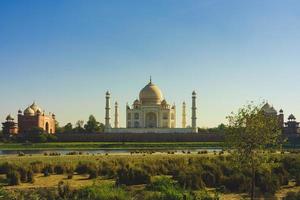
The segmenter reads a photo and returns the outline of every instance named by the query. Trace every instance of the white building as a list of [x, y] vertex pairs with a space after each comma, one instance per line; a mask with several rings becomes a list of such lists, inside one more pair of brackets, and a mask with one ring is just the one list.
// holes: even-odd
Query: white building
[[106, 132], [117, 133], [186, 133], [197, 132], [196, 101], [196, 94], [194, 91], [192, 94], [192, 113], [191, 122], [192, 120], [191, 128], [186, 128], [186, 105], [183, 101], [182, 112], [182, 128], [176, 128], [176, 109], [175, 105], [170, 105], [163, 97], [163, 95], [159, 87], [152, 83], [151, 77], [150, 82], [140, 91], [139, 95], [139, 99], [137, 99], [133, 102], [132, 106], [126, 105], [126, 128], [119, 128], [119, 124], [118, 103], [115, 103], [115, 116], [114, 128], [111, 127], [110, 120], [110, 94], [108, 91], [106, 94], [106, 109], [105, 124]]

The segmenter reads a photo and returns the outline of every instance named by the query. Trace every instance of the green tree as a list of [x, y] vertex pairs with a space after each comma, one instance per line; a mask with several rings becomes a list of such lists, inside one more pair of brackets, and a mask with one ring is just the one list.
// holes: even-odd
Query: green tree
[[89, 133], [93, 133], [100, 132], [100, 124], [92, 114], [91, 116], [90, 114], [89, 119], [85, 125], [84, 126], [85, 131]]
[[56, 133], [62, 133], [63, 132], [63, 128], [59, 126], [59, 125], [58, 121], [55, 120], [55, 127]]
[[73, 129], [73, 127], [72, 123], [68, 123], [64, 126], [63, 131], [65, 133], [72, 133]]
[[243, 167], [251, 169], [251, 199], [254, 199], [255, 193], [255, 174], [260, 165], [264, 163], [267, 164], [268, 159], [268, 153], [271, 148], [276, 148], [280, 143], [280, 138], [281, 132], [277, 116], [270, 115], [263, 112], [260, 105], [258, 106], [252, 103], [239, 109], [237, 113], [233, 113], [227, 117], [228, 121], [228, 126], [226, 130], [226, 138], [229, 146], [232, 150], [233, 157], [236, 162], [237, 166]]
[[74, 132], [79, 133], [83, 133], [85, 131], [83, 127], [84, 123], [84, 121], [83, 120], [79, 120], [76, 122], [76, 126], [73, 130]]

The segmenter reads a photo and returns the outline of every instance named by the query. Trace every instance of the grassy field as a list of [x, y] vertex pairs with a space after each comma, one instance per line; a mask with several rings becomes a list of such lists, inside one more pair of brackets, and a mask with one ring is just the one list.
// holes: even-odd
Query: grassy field
[[59, 149], [82, 150], [102, 149], [105, 150], [116, 150], [120, 149], [124, 150], [143, 149], [160, 149], [164, 150], [173, 149], [186, 149], [209, 148], [221, 148], [225, 145], [221, 142], [181, 142], [159, 143], [152, 143], [128, 142], [124, 143], [118, 142], [69, 142], [65, 143], [57, 142], [50, 143], [28, 143], [30, 144], [22, 143], [0, 143], [0, 150], [44, 150]]

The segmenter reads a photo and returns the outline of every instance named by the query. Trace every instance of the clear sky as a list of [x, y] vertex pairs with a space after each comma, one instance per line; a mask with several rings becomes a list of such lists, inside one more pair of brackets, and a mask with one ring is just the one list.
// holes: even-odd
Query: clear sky
[[70, 122], [75, 123], [78, 119], [85, 120], [93, 113], [98, 120], [104, 123], [105, 91], [110, 90], [113, 101], [118, 100], [120, 107], [120, 124], [125, 127], [125, 108], [126, 102], [132, 103], [152, 75], [153, 82], [160, 87], [167, 101], [176, 103], [178, 126], [181, 120], [181, 102], [186, 101], [190, 112], [191, 100], [191, 93], [194, 89], [198, 95], [198, 126], [203, 127], [212, 127], [226, 121], [225, 117], [232, 111], [252, 100], [257, 101], [267, 100], [278, 109], [283, 108], [286, 115], [293, 113], [300, 119], [300, 0], [253, 0], [249, 1], [233, 0], [125, 0], [1, 0], [0, 4], [0, 118], [3, 122], [8, 112], [16, 117], [19, 107], [23, 110], [34, 100], [44, 109], [55, 113], [61, 125]]

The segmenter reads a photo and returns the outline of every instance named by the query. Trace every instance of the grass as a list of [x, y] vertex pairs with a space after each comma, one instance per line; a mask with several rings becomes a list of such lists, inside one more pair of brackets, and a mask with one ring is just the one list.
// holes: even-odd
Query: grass
[[162, 150], [177, 149], [177, 150], [184, 149], [211, 148], [222, 148], [225, 144], [222, 142], [166, 142], [162, 143], [156, 142], [128, 142], [124, 143], [120, 142], [65, 142], [67, 143], [59, 142], [53, 142], [51, 143], [0, 143], [0, 149], [3, 150], [49, 150], [53, 149], [86, 150], [100, 149], [107, 150], [124, 150], [147, 149], [160, 149]]

